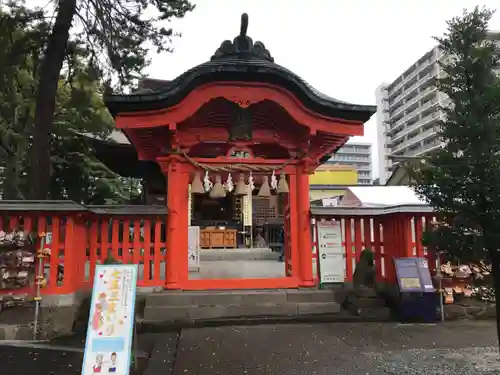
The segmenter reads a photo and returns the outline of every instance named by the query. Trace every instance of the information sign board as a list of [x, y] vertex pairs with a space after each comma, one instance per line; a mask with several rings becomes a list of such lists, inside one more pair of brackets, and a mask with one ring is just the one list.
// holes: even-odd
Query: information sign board
[[321, 221], [316, 223], [318, 234], [317, 242], [318, 244], [318, 255], [320, 279], [320, 283], [345, 282], [345, 264], [344, 249], [342, 243], [342, 238], [341, 221]]
[[395, 265], [398, 282], [401, 292], [432, 292], [436, 289], [433, 287], [432, 280], [428, 266], [427, 260], [424, 258], [397, 258], [395, 261]]

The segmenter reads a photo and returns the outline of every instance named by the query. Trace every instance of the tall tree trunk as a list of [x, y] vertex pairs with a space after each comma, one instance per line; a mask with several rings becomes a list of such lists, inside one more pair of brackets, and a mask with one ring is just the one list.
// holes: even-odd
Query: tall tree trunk
[[36, 100], [35, 123], [32, 156], [31, 185], [33, 199], [47, 199], [49, 194], [50, 178], [51, 170], [49, 148], [50, 135], [53, 121], [56, 97], [60, 73], [67, 50], [67, 44], [69, 37], [69, 33], [76, 10], [76, 4], [77, 0], [59, 0], [58, 9], [57, 14], [40, 69]]

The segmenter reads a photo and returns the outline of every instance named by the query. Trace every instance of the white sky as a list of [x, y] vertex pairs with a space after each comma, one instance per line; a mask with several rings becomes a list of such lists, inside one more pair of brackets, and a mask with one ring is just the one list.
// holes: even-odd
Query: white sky
[[[153, 78], [172, 79], [194, 66], [208, 60], [223, 40], [232, 39], [239, 33], [240, 17], [243, 12], [249, 13], [248, 36], [265, 43], [277, 63], [293, 71], [319, 90], [332, 97], [358, 104], [375, 104], [375, 88], [384, 81], [391, 82], [420, 57], [435, 45], [432, 36], [442, 36], [446, 27], [445, 21], [460, 14], [464, 8], [471, 9], [477, 5], [495, 9], [500, 3], [492, 0], [475, 1], [471, 0], [256, 0], [192, 0], [198, 7], [183, 19], [171, 21], [175, 30], [182, 33], [182, 37], [173, 39], [174, 54], [152, 55], [153, 61], [147, 72]], [[365, 126], [365, 136], [354, 140], [372, 143], [372, 154], [374, 177], [378, 174], [375, 115]], [[500, 12], [495, 14], [490, 26], [491, 30], [500, 30]], [[29, 5], [45, 6], [51, 0], [26, 0]]]
[[[172, 22], [175, 29], [182, 33], [182, 37], [173, 41], [175, 53], [156, 56], [148, 72], [153, 78], [171, 79], [197, 64], [206, 62], [224, 39], [233, 39], [239, 32], [241, 12], [249, 13], [248, 35], [253, 39], [263, 41], [277, 63], [293, 71], [322, 92], [336, 98], [358, 104], [375, 104], [375, 88], [383, 82], [393, 80], [421, 56], [436, 44], [431, 36], [441, 36], [445, 30], [445, 21], [461, 13], [464, 8], [471, 9], [476, 5], [484, 5], [493, 9], [500, 4], [498, 1], [486, 0], [479, 2], [467, 0], [308, 0], [195, 0], [196, 10], [181, 20]], [[375, 119], [374, 115], [365, 127], [365, 136], [359, 140], [373, 143], [373, 172], [377, 173]], [[491, 30], [500, 30], [500, 13], [496, 13], [490, 26]]]

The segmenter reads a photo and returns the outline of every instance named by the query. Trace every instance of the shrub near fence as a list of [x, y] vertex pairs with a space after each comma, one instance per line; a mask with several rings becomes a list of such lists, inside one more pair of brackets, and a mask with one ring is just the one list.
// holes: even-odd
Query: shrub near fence
[[[0, 201], [0, 229], [7, 232], [17, 228], [34, 233], [50, 233], [51, 242], [45, 246], [50, 249], [50, 257], [44, 259], [44, 271], [47, 282], [41, 294], [69, 294], [92, 285], [95, 265], [103, 262], [109, 254], [122, 263], [139, 265], [139, 277], [138, 286], [163, 286], [165, 277], [166, 212], [166, 208], [161, 206], [83, 206], [70, 201]], [[2, 292], [2, 294], [22, 294], [35, 295], [34, 283], [29, 288]]]

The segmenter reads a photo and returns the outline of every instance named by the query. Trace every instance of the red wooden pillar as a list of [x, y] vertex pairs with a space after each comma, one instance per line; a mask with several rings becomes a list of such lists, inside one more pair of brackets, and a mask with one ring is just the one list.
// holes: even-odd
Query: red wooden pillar
[[182, 289], [182, 287], [188, 279], [188, 194], [189, 174], [186, 167], [178, 156], [171, 156], [166, 158], [158, 158], [158, 161], [164, 173], [167, 177], [167, 206], [168, 210], [167, 223], [166, 248], [166, 268], [165, 287], [168, 289]]
[[290, 241], [290, 254], [291, 270], [292, 276], [296, 278], [300, 278], [300, 273], [299, 269], [300, 259], [299, 249], [300, 247], [298, 231], [298, 219], [299, 215], [297, 214], [298, 210], [297, 202], [297, 180], [295, 174], [289, 174], [289, 185], [290, 189], [288, 198], [289, 212], [290, 215], [288, 229], [290, 233], [288, 233], [288, 237]]
[[309, 180], [309, 175], [307, 165], [308, 164], [304, 163], [297, 167], [297, 212], [294, 214], [298, 215], [298, 219], [299, 261], [300, 259], [299, 269], [300, 285], [307, 287], [314, 286], [315, 284], [313, 277], [312, 264], [312, 242], [310, 220]]

